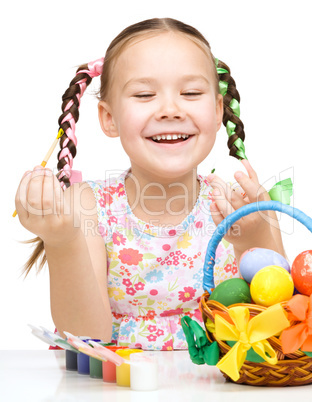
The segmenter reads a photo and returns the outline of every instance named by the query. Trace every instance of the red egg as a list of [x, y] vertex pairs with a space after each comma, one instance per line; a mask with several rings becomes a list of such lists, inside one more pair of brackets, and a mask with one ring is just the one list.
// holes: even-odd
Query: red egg
[[312, 250], [308, 250], [299, 254], [295, 259], [292, 265], [291, 272], [292, 277], [294, 282], [295, 288], [302, 294], [309, 296], [312, 294]]

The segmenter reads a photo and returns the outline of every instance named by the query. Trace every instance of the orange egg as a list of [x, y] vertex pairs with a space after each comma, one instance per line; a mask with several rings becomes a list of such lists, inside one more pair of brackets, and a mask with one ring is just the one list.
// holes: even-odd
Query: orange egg
[[295, 259], [292, 265], [291, 272], [292, 277], [294, 282], [295, 288], [302, 294], [309, 296], [312, 294], [312, 250], [308, 250], [299, 254]]

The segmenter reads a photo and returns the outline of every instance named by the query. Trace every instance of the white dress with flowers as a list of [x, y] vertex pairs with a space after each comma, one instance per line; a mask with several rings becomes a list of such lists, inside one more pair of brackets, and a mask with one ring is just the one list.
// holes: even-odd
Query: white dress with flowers
[[[199, 300], [204, 291], [202, 286], [204, 261], [207, 246], [215, 227], [211, 217], [209, 207], [212, 198], [210, 186], [205, 178], [199, 175], [200, 193], [191, 213], [178, 226], [153, 226], [142, 221], [133, 214], [128, 203], [124, 182], [129, 170], [117, 177], [102, 181], [88, 181], [96, 198], [99, 224], [98, 229], [105, 242], [107, 253], [108, 291], [112, 311], [113, 325], [112, 341], [126, 346], [155, 350], [187, 349], [187, 345], [180, 321], [182, 316], [187, 315], [202, 323], [201, 314], [198, 307]], [[233, 277], [239, 277], [232, 246], [223, 240], [217, 248], [214, 273], [216, 286], [220, 281]]]

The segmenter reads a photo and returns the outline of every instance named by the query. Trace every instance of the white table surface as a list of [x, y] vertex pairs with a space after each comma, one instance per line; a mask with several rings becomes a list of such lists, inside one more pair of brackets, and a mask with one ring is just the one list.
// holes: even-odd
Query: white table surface
[[197, 366], [191, 362], [187, 351], [161, 352], [155, 352], [159, 362], [159, 388], [155, 391], [133, 391], [129, 388], [119, 387], [115, 384], [108, 384], [99, 379], [93, 379], [87, 376], [65, 370], [65, 351], [25, 350], [1, 350], [0, 355], [0, 401], [29, 401], [33, 402], [40, 401], [48, 402], [53, 401], [79, 401], [140, 402], [180, 402], [184, 401], [201, 402], [215, 402], [222, 401], [237, 402], [304, 401], [312, 401], [312, 385], [293, 387], [277, 388], [255, 387], [225, 382], [224, 378], [217, 368], [205, 365]]

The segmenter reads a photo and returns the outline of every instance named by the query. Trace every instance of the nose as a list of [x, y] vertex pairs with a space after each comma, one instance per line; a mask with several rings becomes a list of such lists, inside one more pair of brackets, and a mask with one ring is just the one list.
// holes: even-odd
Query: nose
[[177, 100], [170, 96], [167, 96], [167, 97], [160, 100], [160, 105], [158, 110], [156, 113], [156, 119], [159, 120], [183, 120], [185, 117], [185, 111], [182, 109]]

